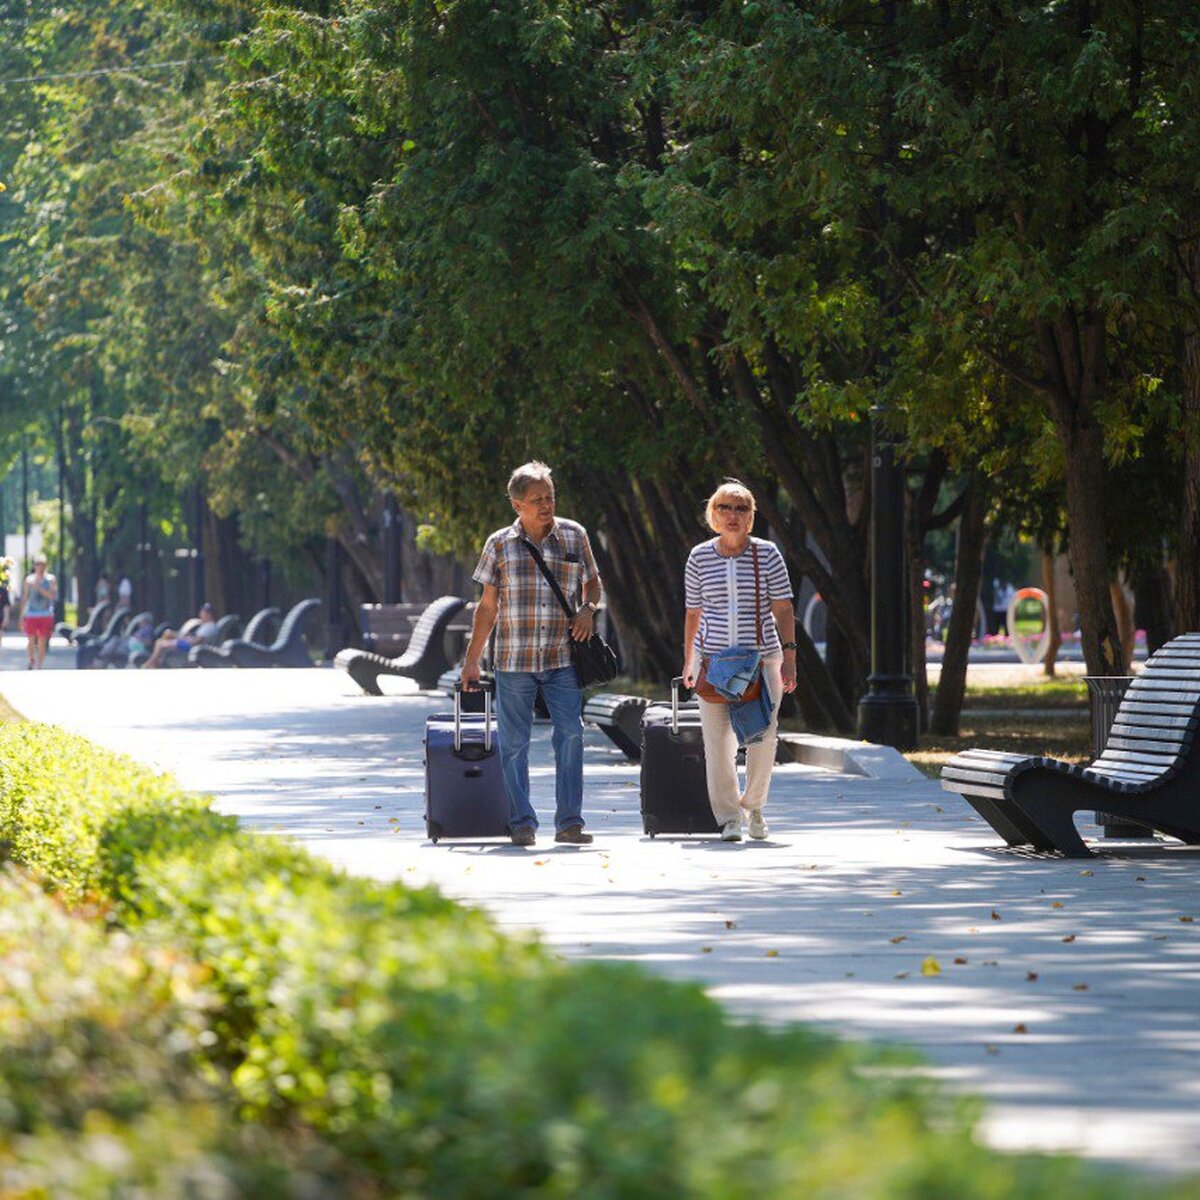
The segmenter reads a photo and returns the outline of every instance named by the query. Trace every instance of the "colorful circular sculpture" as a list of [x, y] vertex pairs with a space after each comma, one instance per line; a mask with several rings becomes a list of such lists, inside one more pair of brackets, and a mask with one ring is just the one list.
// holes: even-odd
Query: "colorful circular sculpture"
[[1049, 604], [1047, 595], [1041, 588], [1025, 587], [1016, 591], [1008, 607], [1007, 622], [1011, 643], [1021, 661], [1030, 664], [1042, 661], [1049, 647], [1050, 637]]

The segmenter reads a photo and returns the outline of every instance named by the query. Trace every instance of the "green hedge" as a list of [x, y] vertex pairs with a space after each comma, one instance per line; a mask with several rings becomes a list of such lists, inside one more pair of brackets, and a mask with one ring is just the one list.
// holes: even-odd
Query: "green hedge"
[[0, 728], [0, 835], [12, 856], [72, 903], [101, 905], [115, 928], [134, 930], [140, 946], [163, 947], [203, 966], [209, 1001], [178, 1016], [179, 1029], [193, 1029], [196, 1011], [204, 1013], [203, 1035], [182, 1038], [220, 1086], [233, 1088], [241, 1132], [257, 1131], [280, 1179], [269, 1187], [259, 1178], [246, 1195], [302, 1195], [316, 1172], [340, 1180], [336, 1195], [478, 1200], [526, 1196], [608, 1198], [871, 1197], [1115, 1197], [1129, 1194], [1129, 1178], [1091, 1172], [1071, 1161], [997, 1156], [975, 1146], [970, 1135], [972, 1109], [900, 1069], [909, 1059], [843, 1044], [799, 1028], [778, 1033], [731, 1023], [698, 987], [664, 982], [637, 969], [608, 965], [566, 966], [535, 944], [503, 935], [482, 915], [433, 893], [349, 878], [285, 842], [241, 831], [163, 778], [60, 731], [28, 724]]
[[205, 1067], [204, 1049], [211, 1036], [211, 1009], [218, 999], [209, 986], [210, 972], [181, 955], [70, 915], [58, 903], [8, 867], [0, 870], [0, 1197], [107, 1199], [117, 1195], [234, 1197], [284, 1195], [290, 1180], [321, 1178], [305, 1165], [302, 1140], [235, 1121], [236, 1098], [219, 1073]]

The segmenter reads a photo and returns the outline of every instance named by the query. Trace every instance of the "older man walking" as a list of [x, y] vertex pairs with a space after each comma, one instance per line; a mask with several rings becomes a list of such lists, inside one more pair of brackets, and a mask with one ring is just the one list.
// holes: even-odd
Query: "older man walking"
[[[581, 690], [570, 657], [570, 639], [589, 639], [602, 588], [586, 531], [580, 524], [555, 516], [555, 493], [550, 467], [536, 460], [514, 470], [507, 489], [517, 520], [488, 537], [473, 578], [483, 586], [462, 668], [463, 686], [470, 691], [478, 686], [481, 656], [494, 627], [498, 734], [514, 845], [534, 846], [538, 819], [531, 803], [528, 759], [535, 700], [540, 688], [550, 714], [556, 773], [556, 842], [588, 845], [594, 838], [584, 831]], [[536, 550], [577, 612], [569, 621], [530, 549]]]

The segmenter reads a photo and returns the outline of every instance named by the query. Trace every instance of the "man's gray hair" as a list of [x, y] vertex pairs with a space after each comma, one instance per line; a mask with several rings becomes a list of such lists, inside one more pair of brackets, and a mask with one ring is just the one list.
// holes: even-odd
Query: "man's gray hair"
[[541, 461], [533, 460], [515, 469], [509, 479], [507, 490], [510, 499], [521, 500], [532, 486], [542, 483], [553, 487], [551, 468]]

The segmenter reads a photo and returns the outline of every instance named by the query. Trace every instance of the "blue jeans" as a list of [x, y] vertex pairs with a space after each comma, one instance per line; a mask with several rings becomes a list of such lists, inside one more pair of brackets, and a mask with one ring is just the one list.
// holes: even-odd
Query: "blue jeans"
[[538, 819], [530, 800], [529, 767], [529, 747], [536, 694], [540, 685], [551, 718], [556, 774], [556, 831], [585, 824], [582, 817], [583, 779], [583, 729], [581, 717], [582, 694], [573, 666], [539, 672], [496, 671], [497, 713], [498, 733], [505, 787], [509, 802], [510, 828], [514, 831], [524, 826], [538, 827]]

